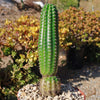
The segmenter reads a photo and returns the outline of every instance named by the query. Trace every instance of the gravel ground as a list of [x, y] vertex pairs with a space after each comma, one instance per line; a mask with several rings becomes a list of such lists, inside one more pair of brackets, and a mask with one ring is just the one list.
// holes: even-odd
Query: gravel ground
[[81, 95], [81, 92], [74, 88], [69, 84], [62, 84], [61, 87], [61, 94], [57, 95], [53, 97], [49, 96], [45, 97], [41, 95], [39, 91], [38, 86], [31, 84], [29, 84], [23, 87], [23, 88], [18, 91], [18, 95], [16, 96], [18, 96], [18, 100], [84, 100], [85, 96], [84, 98], [84, 95]]
[[66, 84], [66, 83], [70, 82], [73, 86], [79, 88], [83, 93], [84, 91], [85, 97], [86, 95], [86, 100], [100, 100], [100, 65], [86, 65], [84, 66], [83, 67], [83, 68], [79, 70], [69, 70], [65, 67], [66, 68], [61, 67], [63, 68], [59, 68], [60, 74], [58, 71], [58, 75], [62, 80], [62, 82]]
[[[80, 73], [76, 75], [81, 75], [79, 76], [80, 80], [81, 81], [77, 82], [73, 81], [73, 85], [75, 85], [81, 90], [85, 93], [87, 99], [85, 100], [100, 100], [100, 66], [98, 65], [99, 66], [95, 65], [90, 65], [92, 66], [83, 66], [87, 68], [85, 69], [80, 71]], [[84, 72], [81, 72], [82, 71]]]

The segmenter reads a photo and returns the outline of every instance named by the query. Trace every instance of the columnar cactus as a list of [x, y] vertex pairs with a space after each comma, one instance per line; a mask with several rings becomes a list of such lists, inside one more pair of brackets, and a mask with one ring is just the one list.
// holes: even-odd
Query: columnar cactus
[[46, 4], [42, 10], [41, 15], [41, 19], [40, 30], [38, 46], [39, 53], [39, 57], [40, 71], [43, 77], [43, 78], [40, 83], [40, 90], [42, 94], [46, 96], [49, 95], [53, 96], [60, 92], [60, 86], [59, 81], [56, 77], [56, 75], [55, 77], [57, 71], [58, 55], [59, 47], [58, 49], [59, 45], [58, 30], [58, 14], [55, 6], [51, 4]]

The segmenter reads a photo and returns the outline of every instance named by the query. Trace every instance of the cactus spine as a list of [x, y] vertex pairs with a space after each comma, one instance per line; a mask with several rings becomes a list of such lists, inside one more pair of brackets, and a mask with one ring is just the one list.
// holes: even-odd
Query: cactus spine
[[57, 79], [55, 75], [56, 75], [57, 70], [58, 56], [59, 45], [58, 30], [58, 14], [55, 6], [51, 4], [46, 4], [42, 10], [41, 15], [41, 20], [40, 18], [41, 22], [40, 27], [39, 40], [38, 44], [39, 58], [40, 71], [43, 77], [43, 79], [41, 79], [40, 86], [40, 90], [42, 94], [46, 96], [49, 95], [53, 96], [60, 92], [60, 83], [58, 79]]

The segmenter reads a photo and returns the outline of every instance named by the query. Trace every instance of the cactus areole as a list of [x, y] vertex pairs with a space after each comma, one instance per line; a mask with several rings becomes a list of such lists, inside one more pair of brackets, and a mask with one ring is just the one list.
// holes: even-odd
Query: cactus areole
[[44, 5], [44, 7], [41, 12], [40, 27], [39, 39], [38, 44], [39, 57], [39, 61], [40, 71], [43, 77], [41, 80], [40, 85], [40, 90], [43, 95], [47, 96], [49, 95], [54, 96], [60, 92], [60, 82], [58, 78], [56, 78], [57, 69], [58, 57], [59, 45], [58, 28], [58, 15], [57, 10], [55, 6], [51, 4], [48, 4]]

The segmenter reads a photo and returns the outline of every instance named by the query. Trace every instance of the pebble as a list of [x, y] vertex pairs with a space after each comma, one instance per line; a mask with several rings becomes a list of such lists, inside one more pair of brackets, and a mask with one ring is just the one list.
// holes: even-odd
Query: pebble
[[51, 96], [47, 96], [49, 97], [46, 99], [51, 100], [52, 100], [52, 97]]
[[34, 87], [33, 90], [36, 91], [37, 89], [37, 87]]
[[55, 100], [59, 100], [59, 96], [55, 96], [54, 99]]
[[70, 85], [69, 84], [61, 85], [62, 89], [61, 87], [62, 90], [62, 93], [59, 95], [54, 96], [56, 97], [47, 96], [49, 97], [44, 97], [39, 94], [39, 91], [36, 85], [30, 84], [27, 85], [23, 87], [23, 88], [18, 91], [18, 95], [17, 95], [19, 99], [17, 100], [84, 100], [84, 96], [83, 95], [79, 95], [81, 94], [80, 91], [76, 90]]
[[42, 97], [40, 97], [35, 100], [43, 100]]

